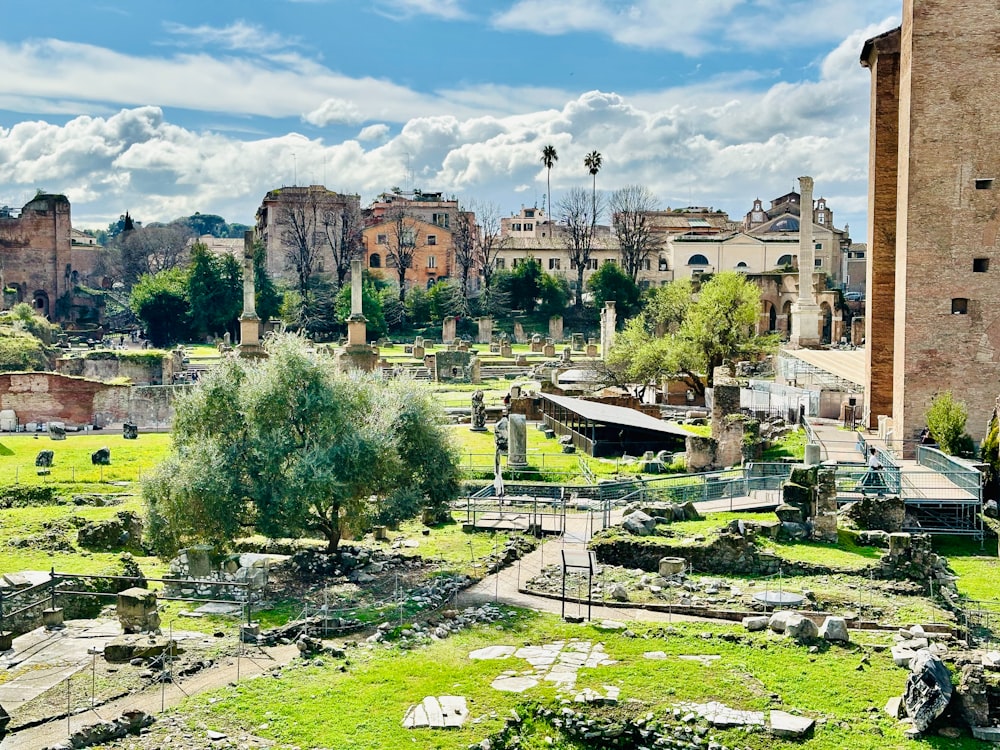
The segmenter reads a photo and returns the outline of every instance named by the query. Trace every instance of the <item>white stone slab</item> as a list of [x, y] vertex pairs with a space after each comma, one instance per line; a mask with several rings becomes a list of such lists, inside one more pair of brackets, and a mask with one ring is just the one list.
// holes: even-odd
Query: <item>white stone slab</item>
[[513, 655], [516, 650], [514, 646], [497, 645], [482, 648], [474, 651], [469, 654], [469, 658], [476, 660], [490, 660], [505, 659]]
[[802, 737], [813, 728], [815, 721], [807, 717], [798, 716], [779, 710], [770, 710], [770, 730], [773, 735], [786, 738], [795, 738]]
[[532, 677], [499, 677], [490, 684], [494, 689], [507, 692], [521, 693], [538, 685], [538, 680]]
[[643, 656], [647, 659], [654, 660], [664, 660], [667, 658], [667, 654], [662, 651], [652, 651], [650, 652], [644, 652]]

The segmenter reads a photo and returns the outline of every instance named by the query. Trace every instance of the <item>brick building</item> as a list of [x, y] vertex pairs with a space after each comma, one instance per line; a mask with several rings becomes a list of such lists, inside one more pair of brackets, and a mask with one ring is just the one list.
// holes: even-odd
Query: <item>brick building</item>
[[65, 195], [39, 194], [18, 211], [6, 208], [0, 212], [0, 301], [5, 309], [21, 302], [30, 302], [36, 313], [58, 322], [95, 322], [99, 314], [93, 297], [75, 295], [78, 286], [103, 287], [106, 280], [94, 276], [103, 249], [78, 239], [75, 243], [71, 222], [71, 206]]
[[924, 425], [926, 412], [936, 392], [949, 391], [969, 409], [968, 430], [977, 441], [983, 438], [1000, 380], [1000, 309], [994, 304], [1000, 263], [997, 252], [1000, 179], [1000, 112], [995, 105], [995, 92], [1000, 89], [1000, 59], [992, 51], [1000, 34], [1000, 19], [995, 0], [903, 0], [902, 26], [865, 42], [860, 61], [871, 72], [871, 110], [869, 192], [867, 359], [866, 405], [873, 427], [879, 415], [891, 416], [894, 440], [913, 440]]

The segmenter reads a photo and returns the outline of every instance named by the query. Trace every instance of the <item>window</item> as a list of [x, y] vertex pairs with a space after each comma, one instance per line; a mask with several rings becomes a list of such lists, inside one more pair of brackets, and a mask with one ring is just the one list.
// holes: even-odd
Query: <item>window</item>
[[814, 261], [814, 266], [817, 267], [822, 267], [823, 265], [823, 259], [821, 258], [815, 258]]
[[437, 239], [436, 235], [430, 234], [427, 237], [427, 245], [432, 246], [437, 245]]
[[748, 265], [746, 262], [740, 261], [735, 267], [737, 271], [744, 271], [748, 270]]
[[793, 265], [792, 256], [789, 254], [785, 254], [780, 257], [775, 265], [779, 267], [789, 266]]
[[651, 262], [649, 258], [645, 258], [640, 261], [640, 269], [647, 271], [651, 270]]
[[814, 249], [817, 250], [822, 250], [823, 248], [822, 244], [820, 243], [815, 243], [814, 245]]
[[517, 268], [520, 264], [523, 259], [521, 258], [513, 258], [512, 261], [512, 268]]
[[976, 178], [975, 181], [975, 189], [980, 190], [988, 190], [992, 189], [993, 182], [993, 178]]
[[439, 226], [446, 228], [450, 226], [450, 215], [446, 213], [432, 213], [432, 223]]
[[549, 270], [560, 270], [561, 266], [560, 259], [558, 258], [549, 258], [548, 262], [548, 266]]
[[405, 246], [416, 246], [416, 231], [412, 228], [404, 228], [401, 235], [401, 244]]
[[381, 260], [380, 255], [376, 253], [377, 254], [371, 254], [369, 260], [369, 266], [372, 268], [381, 268]]
[[973, 272], [978, 273], [984, 273], [988, 271], [989, 265], [989, 258], [975, 258], [973, 261]]
[[968, 312], [968, 298], [953, 298], [951, 307], [952, 309], [952, 314], [957, 315], [966, 315]]
[[826, 217], [825, 213], [820, 212], [818, 215], [818, 223], [821, 224], [825, 224], [826, 222]]
[[669, 270], [668, 267], [668, 262], [666, 258], [661, 256], [658, 263], [658, 271], [665, 271]]
[[431, 289], [436, 282], [436, 278], [432, 277], [428, 279], [427, 284], [427, 290]]
[[431, 255], [427, 257], [427, 268], [432, 269], [436, 268], [436, 256]]
[[505, 269], [506, 265], [505, 258], [499, 257], [495, 259], [495, 269]]
[[533, 229], [533, 224], [531, 223], [526, 223], [522, 226], [524, 227], [524, 231], [532, 231]]
[[[532, 209], [525, 209], [524, 214], [525, 218], [534, 218], [535, 214], [534, 210]], [[530, 229], [530, 224], [529, 227]]]
[[522, 226], [521, 223], [513, 223], [512, 226], [512, 231], [521, 231]]
[[587, 259], [585, 270], [597, 270], [599, 264], [598, 259], [594, 258]]
[[707, 257], [701, 254], [695, 254], [689, 258], [688, 265], [691, 266], [707, 266], [709, 263]]
[[387, 234], [381, 233], [377, 235], [377, 244], [382, 245], [387, 245], [388, 241]]

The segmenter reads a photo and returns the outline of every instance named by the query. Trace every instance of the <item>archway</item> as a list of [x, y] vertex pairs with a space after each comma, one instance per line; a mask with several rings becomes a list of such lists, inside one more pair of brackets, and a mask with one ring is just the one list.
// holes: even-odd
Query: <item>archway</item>
[[768, 318], [768, 331], [773, 332], [777, 330], [777, 311], [775, 306], [771, 302], [766, 302]]
[[43, 290], [36, 290], [32, 296], [32, 306], [35, 313], [36, 314], [46, 318], [49, 318], [49, 299], [47, 293]]
[[782, 332], [787, 335], [790, 335], [792, 328], [792, 301], [786, 301], [782, 308], [782, 313], [785, 317], [785, 327]]

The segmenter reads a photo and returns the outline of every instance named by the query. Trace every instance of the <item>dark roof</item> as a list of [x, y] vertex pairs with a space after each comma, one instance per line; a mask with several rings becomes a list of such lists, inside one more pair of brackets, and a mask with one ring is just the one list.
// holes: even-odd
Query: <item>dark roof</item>
[[604, 424], [612, 424], [626, 426], [678, 436], [687, 437], [694, 433], [674, 426], [634, 409], [575, 398], [559, 396], [548, 394], [540, 394], [544, 398], [577, 414], [585, 419]]

